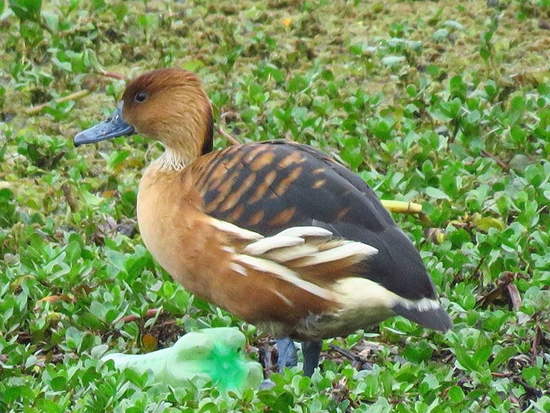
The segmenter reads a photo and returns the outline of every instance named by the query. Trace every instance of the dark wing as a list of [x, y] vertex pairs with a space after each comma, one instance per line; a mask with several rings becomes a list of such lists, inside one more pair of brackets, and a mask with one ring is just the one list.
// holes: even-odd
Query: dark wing
[[434, 288], [417, 251], [411, 242], [395, 224], [370, 187], [350, 171], [311, 147], [283, 141], [261, 143], [234, 146], [213, 154], [206, 163], [198, 163], [194, 174], [203, 199], [205, 212], [216, 218], [268, 236], [289, 227], [314, 225], [326, 228], [341, 238], [362, 242], [378, 249], [379, 253], [369, 258], [363, 266], [359, 275], [367, 277], [400, 296], [409, 299], [435, 298]]

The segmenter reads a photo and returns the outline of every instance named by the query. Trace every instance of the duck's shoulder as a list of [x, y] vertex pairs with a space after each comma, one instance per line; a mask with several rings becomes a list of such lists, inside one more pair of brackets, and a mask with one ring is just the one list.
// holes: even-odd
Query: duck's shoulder
[[203, 200], [205, 212], [214, 217], [263, 233], [271, 233], [292, 225], [310, 225], [315, 222], [330, 225], [339, 221], [351, 223], [375, 230], [380, 230], [394, 223], [372, 190], [361, 179], [326, 155], [309, 146], [286, 141], [266, 141], [266, 142], [237, 145], [201, 157], [191, 166], [195, 187]]
[[287, 141], [277, 140], [235, 145], [231, 146], [222, 150], [209, 153], [200, 157], [189, 168], [199, 188], [204, 191], [216, 186], [221, 181], [228, 182], [228, 173], [235, 175], [233, 180], [247, 176], [251, 179], [270, 172], [287, 172], [291, 169], [301, 171], [307, 166], [311, 167], [314, 162], [302, 153], [300, 146]]

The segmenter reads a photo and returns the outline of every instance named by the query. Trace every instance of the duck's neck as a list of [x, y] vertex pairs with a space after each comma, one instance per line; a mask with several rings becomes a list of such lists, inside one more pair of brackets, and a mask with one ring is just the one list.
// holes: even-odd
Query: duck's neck
[[191, 119], [183, 120], [178, 128], [170, 128], [167, 132], [163, 140], [165, 147], [165, 151], [158, 160], [160, 164], [161, 169], [168, 170], [178, 171], [183, 169], [197, 158], [211, 151], [213, 147], [213, 124], [211, 108], [207, 104], [204, 111]]
[[167, 171], [178, 171], [182, 170], [194, 159], [179, 152], [167, 147], [162, 155], [157, 159], [160, 169]]

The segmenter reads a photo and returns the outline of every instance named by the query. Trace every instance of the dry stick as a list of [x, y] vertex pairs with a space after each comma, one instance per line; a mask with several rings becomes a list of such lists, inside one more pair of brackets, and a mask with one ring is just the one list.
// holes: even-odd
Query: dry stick
[[490, 158], [494, 160], [503, 170], [507, 171], [511, 168], [510, 167], [507, 163], [500, 159], [495, 155], [487, 151], [483, 150], [481, 152], [482, 155]]
[[216, 126], [216, 131], [224, 137], [231, 142], [232, 145], [239, 145], [240, 143], [237, 139], [230, 134], [224, 130], [219, 126]]
[[336, 351], [336, 352], [352, 361], [360, 361], [362, 357], [356, 355], [351, 352], [333, 344], [330, 344], [329, 347], [332, 350]]
[[101, 70], [97, 72], [97, 73], [103, 76], [115, 79], [122, 80], [127, 80], [125, 76], [124, 75], [112, 72], [104, 71], [105, 70]]
[[[63, 97], [58, 98], [53, 100], [54, 103], [62, 103], [71, 100], [77, 100], [87, 96], [91, 91], [85, 88], [84, 90], [78, 91]], [[30, 115], [38, 113], [53, 102], [47, 102], [27, 109], [26, 113]], [[98, 75], [99, 74], [103, 76], [120, 80], [126, 80], [126, 76], [116, 73], [104, 71], [98, 71]]]
[[77, 212], [79, 208], [79, 205], [77, 200], [74, 196], [72, 189], [72, 187], [66, 182], [61, 185], [61, 188], [68, 205], [69, 205], [71, 212]]
[[[390, 200], [381, 200], [382, 205], [389, 211], [397, 213], [418, 214], [422, 214], [422, 205], [417, 203], [400, 201]], [[234, 145], [241, 144], [238, 140], [219, 126], [216, 126], [216, 131], [228, 140]]]
[[72, 100], [76, 100], [82, 98], [90, 93], [90, 90], [85, 89], [80, 91], [70, 94], [66, 96], [55, 99], [53, 101], [41, 104], [27, 109], [26, 113], [30, 115], [38, 113], [51, 104], [52, 102], [57, 103], [61, 103]]
[[389, 200], [381, 200], [382, 205], [388, 210], [392, 212], [398, 213], [417, 214], [422, 213], [422, 205], [417, 203], [401, 201]]

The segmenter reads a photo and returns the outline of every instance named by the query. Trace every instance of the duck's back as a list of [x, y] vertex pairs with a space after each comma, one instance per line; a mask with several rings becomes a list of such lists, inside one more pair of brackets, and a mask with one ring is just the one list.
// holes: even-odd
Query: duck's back
[[433, 285], [427, 274], [419, 254], [408, 238], [395, 224], [370, 187], [350, 171], [311, 147], [283, 141], [272, 141], [263, 143], [239, 145], [200, 158], [191, 167], [197, 189], [202, 197], [204, 212], [215, 218], [264, 235], [269, 236], [291, 227], [316, 226], [330, 230], [335, 237], [364, 243], [377, 249], [378, 253], [370, 257], [359, 266], [355, 278], [363, 282], [349, 284], [347, 288], [371, 288], [400, 297], [391, 310], [428, 327], [445, 330], [451, 325], [446, 313], [439, 307]]

